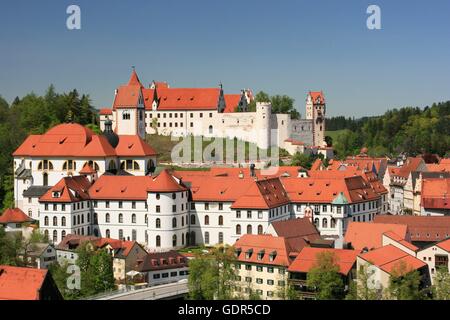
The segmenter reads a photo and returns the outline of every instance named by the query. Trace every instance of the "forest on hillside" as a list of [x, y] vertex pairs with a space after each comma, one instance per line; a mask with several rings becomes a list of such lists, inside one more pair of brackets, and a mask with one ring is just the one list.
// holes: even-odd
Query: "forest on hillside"
[[96, 112], [91, 103], [89, 95], [85, 94], [80, 95], [76, 89], [66, 93], [56, 93], [53, 85], [51, 85], [43, 96], [36, 95], [35, 93], [31, 93], [21, 98], [16, 98], [10, 105], [0, 95], [0, 215], [4, 208], [13, 206], [13, 164], [12, 154], [15, 150], [25, 139], [30, 134], [41, 134], [45, 132], [54, 125], [68, 121], [76, 122], [90, 126], [95, 129], [97, 121], [97, 117]]
[[[335, 135], [331, 142], [338, 158], [343, 158], [349, 155], [357, 155], [362, 147], [367, 147], [371, 156], [395, 156], [402, 152], [412, 155], [424, 153], [434, 153], [443, 156], [450, 156], [450, 101], [435, 103], [422, 109], [417, 107], [407, 107], [390, 110], [381, 116], [356, 119], [341, 117], [335, 117], [326, 120], [326, 127], [328, 131], [335, 131], [340, 130], [339, 134]], [[326, 133], [331, 136], [332, 132]]]

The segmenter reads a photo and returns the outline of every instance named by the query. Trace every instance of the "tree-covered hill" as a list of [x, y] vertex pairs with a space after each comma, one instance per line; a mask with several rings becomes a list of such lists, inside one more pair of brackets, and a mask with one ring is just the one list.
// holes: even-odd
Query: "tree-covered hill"
[[450, 101], [439, 103], [434, 103], [431, 107], [419, 108], [408, 107], [390, 110], [383, 115], [378, 117], [363, 118], [357, 120], [349, 118], [339, 117], [327, 119], [327, 130], [343, 130], [333, 137], [333, 145], [339, 158], [357, 154], [362, 147], [368, 147], [371, 155], [381, 156], [388, 155], [395, 155], [401, 152], [405, 152], [411, 155], [423, 153], [435, 153], [443, 156], [450, 153]]

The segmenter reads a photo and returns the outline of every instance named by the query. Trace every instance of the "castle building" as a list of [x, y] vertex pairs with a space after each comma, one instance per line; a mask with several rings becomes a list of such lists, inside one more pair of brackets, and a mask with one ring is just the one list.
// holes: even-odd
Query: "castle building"
[[166, 83], [153, 81], [151, 85], [147, 88], [143, 86], [135, 70], [133, 69], [129, 82], [116, 89], [112, 108], [100, 109], [100, 126], [103, 131], [106, 120], [112, 120], [114, 131], [118, 134], [133, 134], [144, 137], [145, 133], [152, 134], [170, 135], [180, 137], [190, 135], [209, 137], [236, 138], [254, 143], [261, 148], [266, 149], [272, 146], [278, 146], [284, 148], [292, 153], [305, 150], [300, 146], [324, 147], [325, 118], [326, 106], [323, 92], [309, 92], [306, 101], [306, 119], [293, 120], [289, 114], [273, 114], [270, 102], [257, 103], [255, 113], [248, 110], [249, 103], [254, 99], [250, 90], [242, 90], [240, 94], [225, 94], [222, 85], [216, 88], [172, 88]]

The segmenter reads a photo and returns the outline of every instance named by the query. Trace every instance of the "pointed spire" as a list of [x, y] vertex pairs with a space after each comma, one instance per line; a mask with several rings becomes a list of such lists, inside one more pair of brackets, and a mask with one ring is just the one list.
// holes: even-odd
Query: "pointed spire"
[[129, 80], [128, 85], [137, 85], [141, 87], [143, 87], [135, 70], [135, 66], [132, 66], [132, 73]]
[[154, 89], [153, 102], [156, 102], [157, 107], [159, 103], [159, 99], [157, 91], [157, 86], [155, 82]]

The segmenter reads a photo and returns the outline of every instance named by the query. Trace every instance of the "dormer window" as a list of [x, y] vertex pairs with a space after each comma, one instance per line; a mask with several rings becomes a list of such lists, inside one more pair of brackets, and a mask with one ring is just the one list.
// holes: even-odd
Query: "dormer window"
[[242, 250], [241, 248], [236, 248], [235, 251], [235, 256], [237, 257], [241, 254]]
[[246, 252], [246, 259], [250, 259], [253, 253], [253, 249], [248, 249]]
[[274, 261], [277, 255], [277, 253], [278, 252], [274, 251], [270, 253], [269, 257], [269, 261], [272, 262]]
[[257, 258], [259, 261], [263, 260], [264, 254], [265, 254], [265, 250], [264, 249], [260, 251], [259, 250]]
[[53, 198], [59, 198], [60, 197], [60, 193], [57, 191], [53, 192], [53, 196], [52, 194]]

